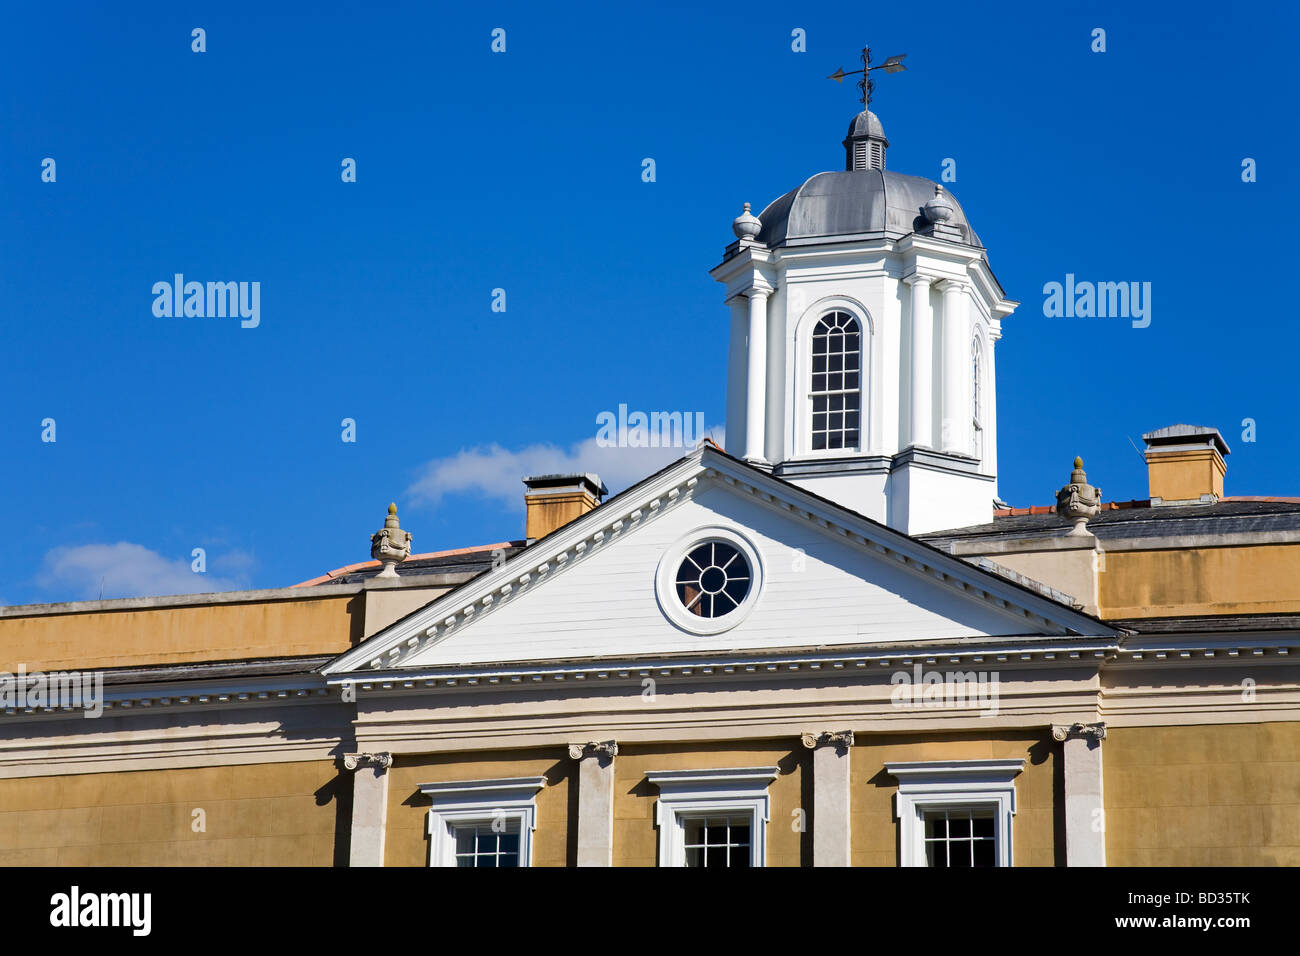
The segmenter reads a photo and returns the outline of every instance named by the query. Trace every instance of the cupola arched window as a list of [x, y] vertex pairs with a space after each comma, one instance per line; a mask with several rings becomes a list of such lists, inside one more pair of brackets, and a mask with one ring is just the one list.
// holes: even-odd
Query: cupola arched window
[[811, 450], [856, 449], [860, 444], [862, 339], [860, 322], [847, 312], [833, 311], [822, 317], [814, 327], [812, 336], [811, 407]]

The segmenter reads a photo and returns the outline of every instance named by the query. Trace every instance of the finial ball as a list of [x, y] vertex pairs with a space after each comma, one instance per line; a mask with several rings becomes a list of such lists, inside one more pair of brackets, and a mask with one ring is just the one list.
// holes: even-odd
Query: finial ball
[[391, 503], [388, 507], [388, 514], [393, 515], [397, 514], [397, 507], [395, 503]]

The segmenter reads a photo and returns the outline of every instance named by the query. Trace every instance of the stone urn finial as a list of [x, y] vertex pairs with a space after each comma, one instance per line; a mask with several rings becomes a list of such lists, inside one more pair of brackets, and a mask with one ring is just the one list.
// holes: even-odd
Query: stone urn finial
[[1076, 457], [1070, 479], [1070, 483], [1057, 492], [1057, 513], [1075, 523], [1069, 535], [1083, 535], [1088, 534], [1085, 526], [1089, 519], [1096, 516], [1101, 510], [1101, 489], [1088, 484], [1081, 457]]
[[946, 223], [953, 217], [954, 210], [942, 185], [936, 184], [934, 197], [927, 201], [922, 208], [923, 216], [931, 223]]
[[376, 577], [385, 578], [397, 578], [396, 565], [408, 558], [411, 552], [412, 534], [400, 528], [396, 503], [390, 503], [384, 527], [371, 536], [371, 554], [373, 558], [382, 562], [384, 567]]
[[741, 240], [754, 240], [760, 232], [762, 227], [761, 221], [751, 213], [751, 204], [747, 202], [743, 204], [743, 213], [733, 221], [733, 232]]

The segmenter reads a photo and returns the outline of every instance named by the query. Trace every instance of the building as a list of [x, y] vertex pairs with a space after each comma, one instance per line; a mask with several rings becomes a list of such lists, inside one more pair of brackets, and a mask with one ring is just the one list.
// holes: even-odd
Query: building
[[1178, 425], [1147, 433], [1148, 499], [1105, 502], [1077, 460], [1051, 506], [1014, 510], [998, 499], [995, 346], [1017, 303], [1007, 298], [963, 209], [939, 184], [885, 169], [888, 142], [878, 118], [865, 110], [850, 123], [843, 171], [820, 173], [732, 226], [737, 237], [713, 271], [730, 309], [726, 452], [708, 442], [612, 498], [594, 474], [528, 477], [523, 540], [415, 556], [394, 508], [372, 542], [373, 560], [278, 590], [12, 608], [0, 610], [0, 665], [16, 677], [0, 686], [0, 862], [12, 864], [708, 866], [1300, 864], [1300, 499], [1225, 497], [1227, 444], [1215, 429]]

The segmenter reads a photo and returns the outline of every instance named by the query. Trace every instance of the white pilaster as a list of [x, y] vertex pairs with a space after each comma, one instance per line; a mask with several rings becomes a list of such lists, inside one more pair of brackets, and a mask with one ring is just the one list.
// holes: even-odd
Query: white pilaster
[[376, 867], [384, 865], [388, 782], [387, 772], [393, 761], [390, 753], [349, 753], [342, 756], [345, 769], [353, 771], [353, 797], [349, 865], [355, 867]]
[[569, 745], [570, 757], [578, 761], [577, 866], [582, 867], [612, 867], [614, 775], [614, 760], [619, 750], [615, 741]]
[[802, 743], [813, 751], [813, 801], [812, 814], [814, 866], [851, 866], [850, 755], [854, 739], [852, 731], [803, 734]]
[[967, 455], [971, 453], [971, 432], [970, 391], [973, 386], [970, 380], [971, 363], [969, 356], [971, 341], [966, 304], [966, 283], [959, 280], [946, 279], [936, 286], [942, 293], [942, 326], [943, 374], [940, 446], [942, 450]]
[[1105, 731], [1105, 723], [1078, 724], [1053, 726], [1053, 738], [1063, 742], [1066, 855], [1066, 866], [1106, 866], [1102, 747]]
[[726, 433], [726, 449], [733, 454], [741, 454], [746, 436], [745, 417], [747, 398], [747, 368], [746, 347], [748, 335], [748, 300], [742, 295], [737, 295], [728, 300], [731, 318], [727, 376]]
[[911, 288], [911, 311], [910, 434], [910, 444], [933, 447], [932, 425], [933, 411], [932, 407], [933, 317], [930, 299], [931, 277], [915, 273], [905, 280]]
[[746, 437], [742, 455], [745, 459], [764, 460], [766, 431], [765, 425], [767, 346], [767, 288], [755, 287], [748, 291], [749, 315], [747, 354], [747, 388], [745, 432]]

